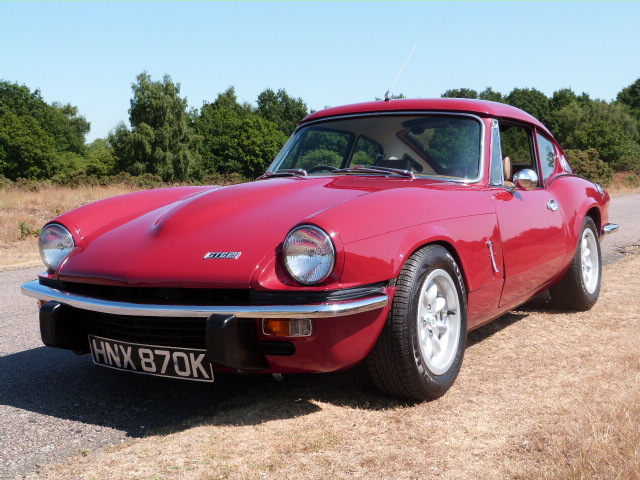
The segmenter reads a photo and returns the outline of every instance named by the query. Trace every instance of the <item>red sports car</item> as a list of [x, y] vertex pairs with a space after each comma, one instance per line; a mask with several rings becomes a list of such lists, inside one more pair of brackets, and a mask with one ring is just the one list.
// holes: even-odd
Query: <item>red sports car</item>
[[440, 397], [451, 387], [462, 365], [468, 331], [480, 327], [549, 288], [553, 301], [564, 309], [587, 310], [598, 298], [601, 281], [600, 239], [619, 228], [608, 220], [609, 196], [600, 186], [574, 174], [558, 143], [541, 123], [527, 113], [504, 104], [459, 99], [381, 101], [326, 109], [305, 118], [265, 174], [253, 182], [225, 187], [187, 187], [151, 190], [107, 199], [70, 211], [49, 222], [42, 232], [39, 248], [48, 271], [23, 286], [24, 293], [40, 300], [40, 326], [44, 344], [91, 354], [95, 363], [120, 370], [212, 382], [216, 370], [264, 373], [325, 372], [348, 368], [365, 360], [373, 380], [383, 392], [397, 397], [420, 400]]

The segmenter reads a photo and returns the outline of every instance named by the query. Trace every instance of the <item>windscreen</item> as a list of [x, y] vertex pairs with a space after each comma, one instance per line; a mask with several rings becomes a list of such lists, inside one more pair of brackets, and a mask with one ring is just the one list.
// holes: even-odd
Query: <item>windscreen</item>
[[[468, 180], [478, 178], [480, 174], [482, 135], [482, 123], [475, 116], [432, 114], [423, 116], [392, 115], [362, 116], [318, 122], [299, 129], [287, 144], [268, 171], [275, 172], [282, 170], [301, 170], [309, 174], [326, 174], [356, 166], [393, 168], [410, 171], [416, 175], [439, 176]], [[363, 170], [363, 174], [371, 173]]]

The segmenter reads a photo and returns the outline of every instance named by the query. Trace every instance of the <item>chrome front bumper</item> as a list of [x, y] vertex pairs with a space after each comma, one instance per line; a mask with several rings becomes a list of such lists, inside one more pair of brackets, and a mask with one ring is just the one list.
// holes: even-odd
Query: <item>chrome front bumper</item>
[[385, 294], [376, 294], [357, 299], [315, 304], [301, 305], [230, 306], [141, 304], [104, 300], [66, 292], [42, 285], [36, 280], [23, 284], [22, 293], [42, 301], [56, 301], [80, 309], [110, 314], [134, 316], [169, 317], [202, 317], [207, 318], [214, 314], [225, 315], [233, 315], [239, 318], [313, 318], [336, 317], [357, 314], [386, 307], [389, 303], [389, 297]]

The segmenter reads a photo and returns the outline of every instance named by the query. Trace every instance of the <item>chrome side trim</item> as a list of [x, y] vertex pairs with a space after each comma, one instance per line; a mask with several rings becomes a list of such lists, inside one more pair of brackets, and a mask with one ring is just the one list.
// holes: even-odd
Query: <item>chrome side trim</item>
[[373, 295], [358, 299], [319, 304], [297, 305], [237, 306], [212, 306], [141, 304], [105, 300], [64, 292], [41, 284], [36, 280], [23, 284], [22, 293], [30, 297], [45, 301], [56, 301], [76, 308], [109, 314], [136, 316], [177, 317], [202, 317], [207, 318], [213, 314], [235, 315], [240, 318], [316, 318], [346, 316], [383, 308], [389, 304], [389, 297], [385, 294]]
[[604, 226], [602, 230], [602, 236], [617, 232], [619, 228], [619, 225], [611, 223], [609, 223]]
[[496, 273], [499, 273], [500, 271], [497, 265], [495, 254], [492, 241], [489, 241], [485, 244], [488, 246], [492, 263], [493, 268]]

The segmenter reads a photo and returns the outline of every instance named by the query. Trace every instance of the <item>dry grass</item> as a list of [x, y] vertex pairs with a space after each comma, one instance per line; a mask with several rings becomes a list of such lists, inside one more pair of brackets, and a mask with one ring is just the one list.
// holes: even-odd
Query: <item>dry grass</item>
[[188, 424], [73, 459], [65, 464], [51, 467], [40, 474], [43, 478], [118, 479], [151, 478], [201, 479], [425, 479], [640, 479], [640, 353], [637, 346], [640, 330], [634, 299], [640, 295], [637, 273], [640, 268], [640, 256], [633, 256], [605, 269], [604, 284], [600, 300], [590, 312], [576, 313], [551, 312], [539, 301], [506, 316], [472, 334], [460, 378], [449, 393], [437, 401], [418, 404], [404, 404], [380, 397], [363, 378], [359, 369], [338, 374], [290, 376], [284, 383], [256, 382], [241, 394], [216, 406], [217, 415], [194, 419]]
[[75, 189], [51, 186], [46, 186], [36, 192], [19, 189], [0, 190], [0, 270], [5, 269], [41, 265], [37, 244], [37, 237], [33, 235], [21, 239], [20, 223], [34, 231], [38, 231], [49, 220], [59, 214], [85, 204], [105, 198], [133, 191], [132, 188], [119, 186], [99, 187], [87, 187]]
[[[532, 461], [523, 468], [525, 478], [538, 479], [640, 479], [640, 430], [638, 423], [640, 416], [640, 392], [630, 390], [616, 392], [604, 402], [596, 405], [580, 400], [564, 413], [565, 418], [552, 435], [545, 431], [537, 432], [524, 450]], [[636, 388], [640, 377], [636, 376], [635, 380]]]
[[628, 180], [632, 173], [630, 172], [616, 172], [614, 178], [612, 185], [606, 188], [611, 196], [617, 196], [629, 194], [640, 193], [640, 186], [638, 186], [636, 182], [634, 187], [634, 184]]

